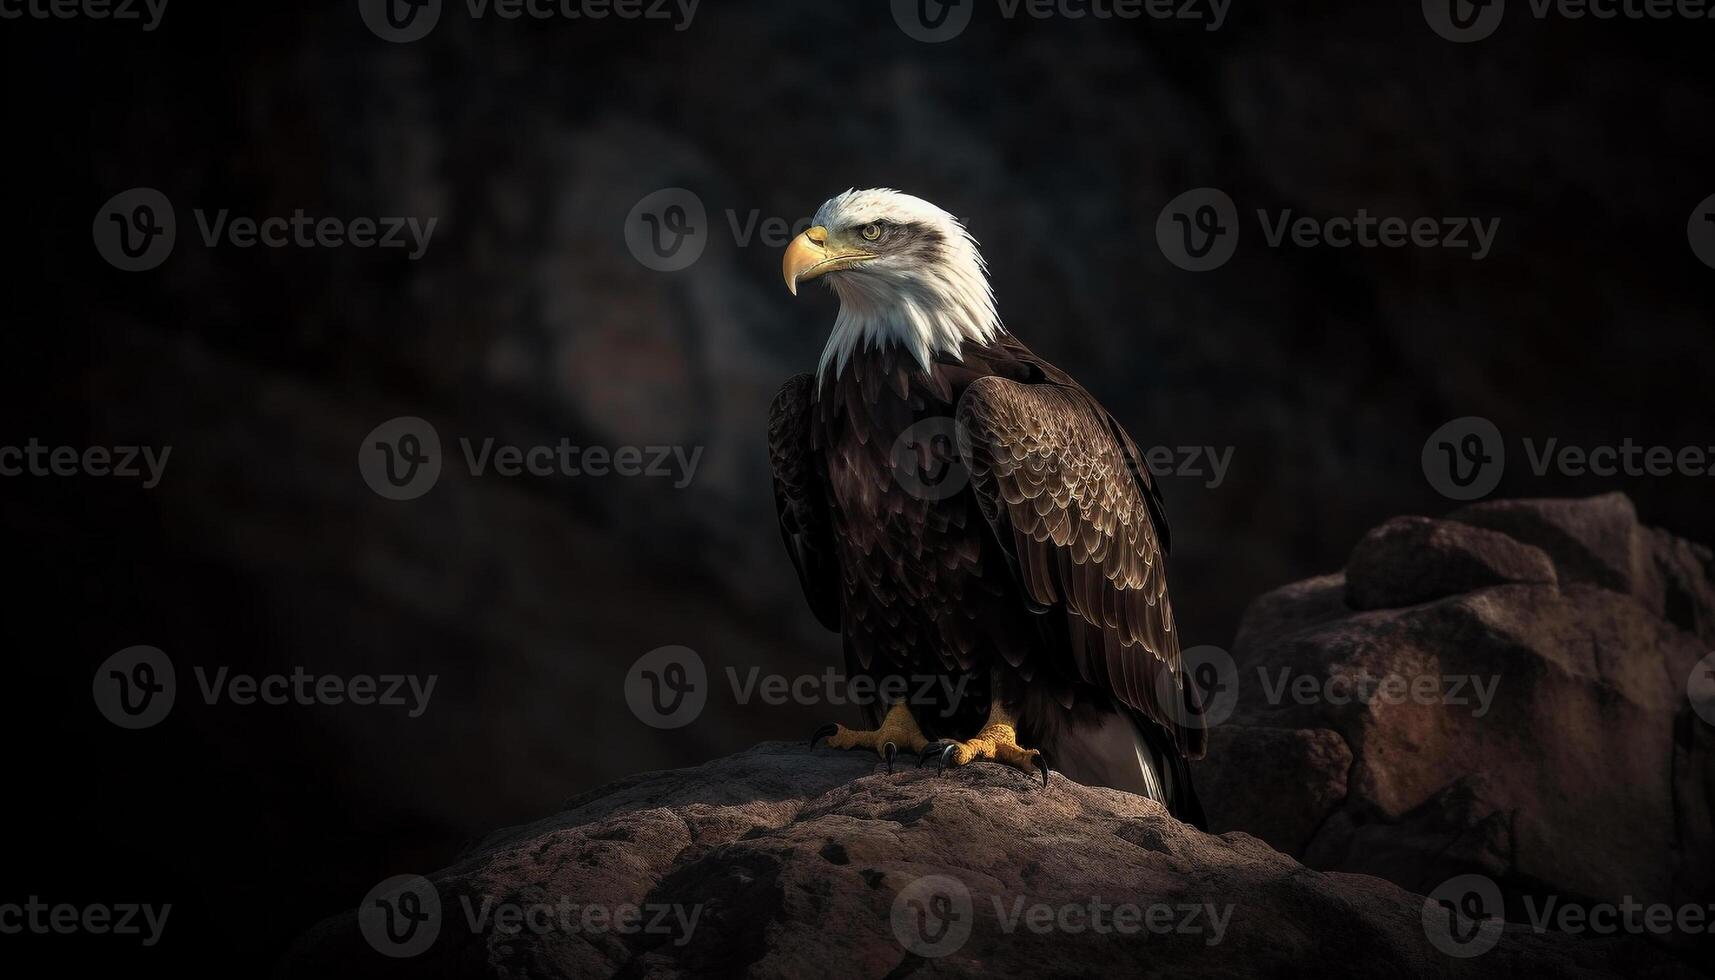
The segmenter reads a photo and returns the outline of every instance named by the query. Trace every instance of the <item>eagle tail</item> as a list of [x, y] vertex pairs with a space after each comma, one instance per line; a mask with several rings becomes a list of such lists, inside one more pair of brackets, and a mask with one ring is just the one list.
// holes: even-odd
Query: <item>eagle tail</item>
[[1165, 805], [1174, 817], [1203, 831], [1208, 831], [1207, 819], [1192, 782], [1188, 759], [1162, 727], [1146, 719], [1134, 719], [1141, 754], [1147, 753], [1154, 770], [1155, 781], [1160, 784], [1161, 794], [1150, 797]]
[[1188, 762], [1167, 731], [1154, 721], [1123, 710], [1106, 715], [1100, 725], [1071, 727], [1058, 731], [1052, 745], [1044, 746], [1055, 768], [1072, 781], [1137, 793], [1161, 803], [1175, 818], [1207, 831], [1206, 817], [1192, 783]]

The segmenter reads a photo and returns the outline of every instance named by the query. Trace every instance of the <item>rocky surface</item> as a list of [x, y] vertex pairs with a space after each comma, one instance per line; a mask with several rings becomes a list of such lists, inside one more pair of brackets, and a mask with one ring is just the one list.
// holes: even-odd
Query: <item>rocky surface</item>
[[[1197, 778], [1215, 830], [1246, 830], [1319, 869], [1370, 873], [1425, 893], [1452, 875], [1476, 872], [1498, 881], [1514, 913], [1528, 896], [1583, 896], [1586, 900], [1708, 904], [1715, 895], [1715, 730], [1696, 713], [1686, 691], [1694, 669], [1715, 645], [1715, 592], [1711, 551], [1641, 525], [1628, 498], [1614, 494], [1581, 500], [1501, 501], [1465, 507], [1444, 520], [1397, 518], [1362, 539], [1344, 573], [1299, 582], [1262, 597], [1248, 611], [1233, 647], [1238, 701], [1231, 717], [1217, 728]], [[1667, 941], [1692, 946], [1709, 938], [1675, 933]]]
[[[1423, 899], [1373, 877], [1312, 871], [1242, 832], [1213, 837], [1177, 822], [1149, 800], [1056, 779], [1046, 791], [1019, 773], [983, 765], [945, 774], [913, 769], [887, 774], [868, 756], [768, 743], [700, 767], [639, 775], [574, 800], [555, 816], [493, 835], [430, 880], [441, 909], [435, 941], [410, 958], [385, 958], [365, 938], [356, 912], [331, 920], [303, 939], [279, 973], [284, 977], [553, 977], [741, 975], [758, 977], [1045, 976], [1084, 975], [1206, 977], [1315, 975], [1371, 978], [1381, 973], [1413, 977], [1694, 975], [1666, 953], [1633, 939], [1577, 939], [1507, 924], [1492, 949], [1473, 958], [1451, 958], [1430, 940], [1446, 923], [1444, 913], [1425, 913]], [[510, 934], [500, 929], [508, 904], [581, 910], [639, 907], [632, 934], [585, 928], [583, 911]], [[474, 927], [466, 909], [493, 913]]]

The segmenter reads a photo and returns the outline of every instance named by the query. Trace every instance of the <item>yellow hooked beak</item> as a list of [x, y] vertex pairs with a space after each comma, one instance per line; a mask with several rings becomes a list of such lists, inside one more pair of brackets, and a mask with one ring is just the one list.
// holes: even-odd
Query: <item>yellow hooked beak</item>
[[858, 250], [850, 250], [828, 247], [828, 228], [816, 225], [791, 241], [784, 254], [782, 267], [783, 277], [790, 292], [796, 297], [799, 283], [817, 278], [828, 273], [852, 267], [872, 257], [871, 253]]

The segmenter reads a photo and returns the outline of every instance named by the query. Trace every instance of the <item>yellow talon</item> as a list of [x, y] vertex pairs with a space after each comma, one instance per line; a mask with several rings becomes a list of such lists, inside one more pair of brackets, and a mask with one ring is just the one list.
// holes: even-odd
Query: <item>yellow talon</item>
[[[888, 761], [891, 768], [892, 757], [900, 752], [920, 752], [928, 743], [904, 702], [900, 701], [892, 706], [878, 729], [871, 731], [854, 730], [838, 724], [823, 727], [812, 737], [811, 748], [825, 734], [828, 738], [828, 747], [836, 749], [871, 749]], [[892, 752], [887, 749], [891, 744]]]
[[943, 766], [963, 766], [980, 759], [991, 761], [1029, 773], [1040, 772], [1044, 787], [1048, 784], [1048, 762], [1039, 750], [1024, 748], [1018, 744], [1015, 721], [997, 701], [991, 707], [988, 723], [970, 740], [943, 740], [926, 745], [921, 754], [919, 766], [938, 754]]

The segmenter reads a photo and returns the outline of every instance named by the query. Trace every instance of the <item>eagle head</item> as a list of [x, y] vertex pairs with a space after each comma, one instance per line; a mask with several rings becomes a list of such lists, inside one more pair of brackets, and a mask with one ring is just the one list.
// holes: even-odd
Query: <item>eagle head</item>
[[783, 259], [783, 277], [794, 296], [800, 283], [823, 277], [839, 297], [841, 307], [818, 369], [819, 376], [831, 366], [838, 376], [856, 349], [896, 344], [906, 349], [926, 371], [934, 358], [944, 353], [958, 359], [964, 342], [990, 343], [1002, 330], [985, 264], [975, 241], [958, 219], [930, 202], [890, 189], [850, 190], [823, 203], [813, 219], [813, 226], [790, 242]]

